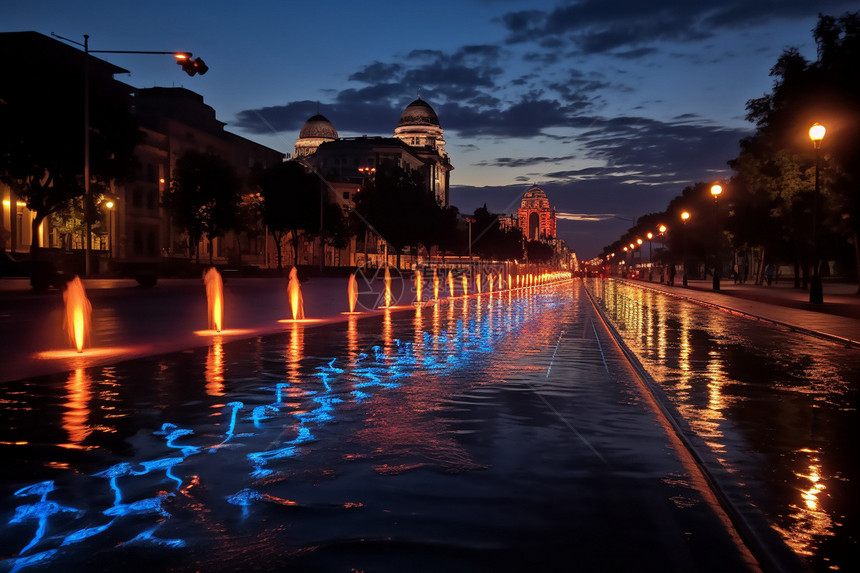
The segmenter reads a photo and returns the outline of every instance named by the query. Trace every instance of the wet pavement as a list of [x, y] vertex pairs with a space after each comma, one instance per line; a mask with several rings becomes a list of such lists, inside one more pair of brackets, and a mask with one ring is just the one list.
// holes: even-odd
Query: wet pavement
[[[710, 285], [694, 283], [687, 288], [628, 281], [588, 279], [588, 287], [600, 301], [624, 345], [653, 381], [655, 395], [664, 399], [670, 418], [674, 418], [679, 431], [694, 448], [714, 455], [712, 475], [726, 483], [722, 488], [737, 507], [752, 506], [762, 511], [776, 532], [816, 571], [856, 570], [860, 561], [857, 514], [855, 509], [860, 503], [855, 485], [860, 478], [860, 462], [856, 457], [860, 370], [860, 346], [856, 341], [860, 323], [849, 316], [830, 316], [823, 310], [858, 308], [856, 295], [843, 294], [844, 300], [810, 309], [799, 291], [739, 285], [732, 293], [710, 291]], [[830, 292], [830, 301], [840, 295]]]
[[[237, 278], [226, 283], [227, 328], [249, 332], [200, 339], [192, 330], [205, 328], [201, 281], [161, 284], [153, 290], [88, 285], [99, 347], [132, 349], [118, 355], [48, 359], [39, 354], [64, 344], [55, 331], [59, 303], [49, 295], [0, 294], [4, 361], [18, 373], [41, 368], [55, 373], [4, 376], [2, 468], [3, 563], [8, 570], [47, 568], [69, 570], [169, 567], [176, 570], [420, 571], [541, 570], [736, 571], [760, 568], [737, 533], [697, 458], [681, 440], [638, 372], [592, 306], [581, 281], [439, 302], [423, 307], [345, 317], [345, 281], [313, 278], [303, 286], [307, 315], [328, 319], [315, 324], [277, 323], [288, 314], [283, 285]], [[769, 540], [745, 539], [758, 556], [767, 556]]]
[[824, 283], [824, 304], [810, 304], [808, 291], [795, 288], [785, 281], [769, 286], [749, 284], [735, 284], [730, 281], [721, 281], [720, 291], [713, 291], [711, 281], [689, 279], [687, 288], [676, 283], [673, 287], [660, 282], [638, 281], [625, 281], [640, 288], [653, 289], [673, 296], [724, 309], [752, 318], [765, 320], [854, 345], [860, 347], [860, 296], [858, 292], [858, 285], [845, 283]]

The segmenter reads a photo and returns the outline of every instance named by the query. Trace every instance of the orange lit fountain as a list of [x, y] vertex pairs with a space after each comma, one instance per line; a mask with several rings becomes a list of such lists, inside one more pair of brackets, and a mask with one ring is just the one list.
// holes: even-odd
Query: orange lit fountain
[[219, 333], [221, 332], [223, 319], [223, 282], [220, 274], [215, 267], [211, 267], [204, 273], [204, 282], [207, 294], [208, 308], [208, 324], [209, 328]]
[[439, 300], [439, 289], [440, 287], [438, 274], [436, 269], [434, 267], [433, 274], [433, 284], [434, 300]]
[[65, 307], [63, 326], [73, 349], [51, 350], [40, 351], [34, 355], [40, 359], [59, 360], [75, 358], [74, 362], [69, 364], [69, 368], [80, 368], [86, 365], [88, 360], [126, 354], [137, 349], [129, 347], [114, 347], [96, 348], [90, 346], [92, 336], [91, 317], [92, 307], [86, 293], [81, 279], [76, 276], [67, 283], [63, 296]]
[[358, 284], [354, 273], [350, 273], [347, 292], [348, 298], [348, 312], [343, 314], [359, 314], [355, 310], [358, 298]]
[[215, 267], [211, 267], [205, 271], [203, 277], [207, 298], [207, 330], [194, 331], [196, 335], [203, 336], [232, 335], [243, 334], [249, 332], [248, 330], [229, 329], [224, 329], [224, 294], [223, 281], [221, 275]]
[[71, 342], [78, 353], [82, 353], [84, 346], [90, 335], [90, 327], [91, 305], [86, 295], [85, 290], [80, 278], [76, 276], [68, 284], [63, 294], [65, 305], [65, 326]]
[[415, 301], [419, 306], [422, 302], [423, 294], [423, 278], [420, 270], [416, 269], [414, 274], [415, 288], [416, 297]]
[[296, 267], [293, 267], [290, 272], [288, 286], [288, 294], [293, 320], [301, 320], [305, 319], [300, 282], [297, 275], [297, 271]]
[[391, 282], [391, 277], [388, 265], [386, 265], [384, 273], [384, 282], [383, 301], [382, 308], [390, 308], [392, 303]]
[[292, 319], [282, 319], [277, 322], [283, 323], [312, 322], [318, 321], [318, 319], [307, 319], [305, 315], [301, 287], [296, 267], [292, 267], [289, 276], [289, 280], [287, 290], [290, 307], [292, 315]]
[[481, 294], [482, 292], [481, 275], [480, 273], [476, 273], [475, 282], [477, 294]]
[[447, 276], [447, 280], [449, 292], [449, 297], [453, 298], [455, 296], [454, 289], [454, 280], [453, 275], [451, 270], [450, 269]]
[[464, 273], [461, 277], [462, 288], [464, 297], [468, 296], [468, 275]]

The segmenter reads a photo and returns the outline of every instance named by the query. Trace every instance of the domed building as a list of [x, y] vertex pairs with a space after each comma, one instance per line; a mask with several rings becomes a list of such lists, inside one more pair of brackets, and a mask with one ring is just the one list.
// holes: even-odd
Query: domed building
[[450, 172], [453, 168], [446, 153], [443, 132], [437, 114], [430, 105], [419, 97], [408, 105], [401, 114], [392, 137], [366, 137], [340, 138], [334, 126], [325, 116], [317, 114], [306, 121], [295, 144], [295, 157], [310, 165], [326, 179], [332, 189], [339, 191], [343, 195], [340, 199], [346, 208], [365, 177], [388, 164], [407, 170], [421, 173], [427, 191], [433, 194], [438, 204], [448, 207]]
[[551, 207], [545, 192], [535, 184], [523, 196], [517, 217], [518, 225], [528, 240], [543, 240], [556, 238], [556, 216], [555, 209]]
[[430, 105], [419, 97], [405, 108], [400, 117], [394, 132], [394, 136], [413, 147], [427, 147], [437, 150], [440, 154], [445, 155], [445, 142], [443, 138], [443, 132], [437, 115]]
[[324, 116], [318, 113], [307, 120], [301, 130], [295, 145], [294, 157], [305, 157], [316, 152], [321, 144], [328, 141], [333, 141], [338, 139], [338, 134], [333, 124]]

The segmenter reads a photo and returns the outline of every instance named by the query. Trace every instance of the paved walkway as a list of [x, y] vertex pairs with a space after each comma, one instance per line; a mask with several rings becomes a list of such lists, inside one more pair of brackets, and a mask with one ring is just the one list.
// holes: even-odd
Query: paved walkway
[[688, 287], [680, 286], [680, 281], [673, 286], [654, 282], [634, 280], [626, 280], [629, 284], [661, 291], [674, 296], [721, 308], [733, 312], [784, 325], [794, 329], [860, 347], [860, 297], [857, 293], [857, 285], [844, 283], [824, 283], [824, 303], [816, 305], [808, 302], [808, 291], [796, 289], [789, 283], [783, 282], [769, 287], [750, 284], [734, 284], [730, 281], [722, 281], [720, 291], [713, 291], [711, 280], [688, 280]]

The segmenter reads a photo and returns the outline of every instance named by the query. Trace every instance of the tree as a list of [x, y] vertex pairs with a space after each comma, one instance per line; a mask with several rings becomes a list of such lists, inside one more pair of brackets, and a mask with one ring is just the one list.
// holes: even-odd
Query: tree
[[[73, 200], [83, 196], [84, 139], [83, 134], [83, 89], [56, 89], [60, 86], [82, 86], [84, 54], [67, 67], [60, 67], [40, 50], [22, 50], [13, 57], [4, 58], [0, 72], [7, 80], [0, 83], [0, 177], [35, 215], [32, 222], [33, 237], [37, 239], [39, 227], [47, 217], [70, 206]], [[103, 68], [109, 65], [92, 58], [90, 80], [90, 122], [91, 182], [95, 191], [113, 181], [122, 181], [134, 171], [133, 149], [143, 139], [132, 114], [128, 87], [109, 77], [115, 70]], [[95, 222], [94, 192], [84, 207], [84, 217], [91, 223]], [[36, 255], [40, 246], [35, 239], [31, 246], [31, 254]]]
[[[823, 161], [821, 195], [817, 210], [818, 243], [827, 243], [839, 236], [854, 243], [855, 267], [860, 266], [860, 203], [857, 198], [860, 185], [860, 15], [850, 12], [839, 18], [821, 15], [813, 34], [818, 48], [818, 60], [810, 63], [794, 49], [785, 50], [770, 73], [775, 79], [772, 93], [747, 102], [748, 119], [756, 124], [757, 130], [752, 139], [757, 149], [765, 149], [769, 159], [792, 159], [806, 184], [796, 197], [788, 197], [783, 200], [787, 222], [800, 221], [802, 226], [810, 227], [811, 214], [804, 219], [797, 209], [814, 209], [811, 183], [816, 157], [806, 131], [817, 121], [828, 129], [821, 150]], [[762, 179], [773, 176], [765, 162], [757, 174]], [[801, 227], [793, 227], [791, 236], [798, 236]], [[813, 256], [807, 256], [803, 266], [807, 267]]]
[[346, 231], [344, 223], [344, 217], [340, 207], [332, 200], [325, 181], [298, 161], [287, 161], [274, 166], [257, 175], [256, 183], [260, 190], [262, 220], [275, 242], [278, 260], [278, 268], [282, 269], [282, 243], [291, 233], [294, 259], [298, 260], [299, 236], [313, 237], [319, 235], [328, 236], [330, 244], [338, 246], [342, 244]]
[[416, 171], [408, 171], [390, 162], [383, 162], [374, 177], [367, 180], [355, 197], [355, 213], [356, 225], [368, 225], [386, 241], [397, 253], [397, 266], [400, 267], [400, 257], [405, 247], [410, 246], [439, 244], [441, 232], [450, 232], [456, 221], [452, 221], [451, 213], [457, 213], [449, 209], [442, 209], [436, 202], [434, 195], [424, 187], [420, 173]]
[[473, 251], [477, 253], [483, 258], [501, 260], [518, 260], [523, 258], [523, 236], [520, 228], [508, 229], [502, 229], [499, 222], [499, 215], [488, 212], [486, 204], [475, 210], [473, 217], [475, 221], [472, 225]]
[[[211, 241], [236, 227], [241, 196], [241, 183], [232, 166], [219, 156], [188, 149], [177, 161], [169, 189], [163, 198], [163, 206], [171, 216], [175, 225], [187, 233], [195, 258], [199, 261], [199, 242], [205, 236]], [[210, 263], [213, 256], [210, 250]]]
[[554, 253], [552, 246], [539, 240], [529, 240], [526, 244], [526, 249], [529, 263], [546, 263], [552, 260]]

